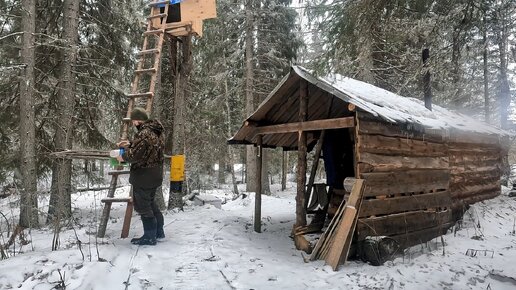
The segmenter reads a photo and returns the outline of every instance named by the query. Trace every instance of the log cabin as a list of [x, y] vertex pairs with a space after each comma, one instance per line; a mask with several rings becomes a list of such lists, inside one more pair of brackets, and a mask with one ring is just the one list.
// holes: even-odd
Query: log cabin
[[[296, 227], [306, 225], [308, 201], [314, 198], [314, 174], [321, 157], [327, 178], [323, 187], [329, 194], [327, 204], [321, 204], [325, 216], [334, 214], [339, 206], [349, 195], [343, 184], [347, 177], [363, 179], [366, 184], [353, 238], [354, 245], [371, 237], [388, 237], [404, 248], [428, 241], [443, 234], [460, 218], [470, 204], [495, 197], [501, 193], [501, 177], [509, 146], [509, 133], [464, 115], [450, 111], [434, 104], [431, 111], [426, 108], [423, 101], [413, 98], [404, 97], [360, 81], [338, 75], [319, 77], [301, 66], [293, 66], [290, 71], [260, 105], [256, 111], [244, 121], [242, 127], [227, 143], [255, 145], [258, 149], [258, 168], [261, 168], [261, 148], [280, 148], [298, 151], [297, 166]], [[255, 206], [255, 231], [260, 232], [261, 202], [261, 189], [258, 185]], [[307, 152], [315, 151], [310, 175], [307, 179]], [[261, 180], [261, 170], [257, 170], [257, 181]]]

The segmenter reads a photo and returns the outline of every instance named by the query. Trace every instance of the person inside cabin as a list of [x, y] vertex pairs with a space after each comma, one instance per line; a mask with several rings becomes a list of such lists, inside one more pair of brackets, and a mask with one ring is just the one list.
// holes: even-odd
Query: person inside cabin
[[132, 185], [134, 209], [141, 217], [144, 232], [143, 236], [131, 240], [131, 244], [144, 245], [155, 245], [157, 239], [161, 239], [165, 238], [164, 227], [164, 218], [156, 202], [155, 197], [157, 188], [162, 185], [163, 177], [164, 129], [162, 125], [158, 120], [150, 119], [145, 109], [140, 107], [135, 107], [131, 113], [131, 123], [136, 127], [137, 132], [132, 141], [122, 141], [116, 145], [125, 148], [125, 152], [116, 159], [122, 162], [130, 162], [130, 174], [129, 181]]

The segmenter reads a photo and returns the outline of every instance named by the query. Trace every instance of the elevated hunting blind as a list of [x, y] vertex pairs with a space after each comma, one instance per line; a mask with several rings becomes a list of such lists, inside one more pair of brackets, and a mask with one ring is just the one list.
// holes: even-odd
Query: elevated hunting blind
[[[166, 32], [174, 36], [185, 36], [191, 33], [195, 34], [198, 36], [202, 36], [203, 20], [207, 19], [216, 18], [216, 0], [169, 0], [168, 16], [166, 20]], [[161, 18], [156, 16], [153, 20], [153, 27], [157, 29], [161, 27]], [[164, 14], [164, 4], [163, 4], [159, 12]]]

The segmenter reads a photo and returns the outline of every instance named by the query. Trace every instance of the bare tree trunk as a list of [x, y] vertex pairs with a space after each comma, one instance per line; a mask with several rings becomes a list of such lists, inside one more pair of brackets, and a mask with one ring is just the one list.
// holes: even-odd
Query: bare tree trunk
[[35, 111], [33, 106], [34, 102], [34, 84], [35, 46], [34, 35], [35, 31], [36, 5], [35, 0], [22, 0], [22, 8], [23, 43], [21, 51], [22, 61], [26, 65], [25, 70], [25, 74], [20, 82], [20, 159], [20, 171], [22, 176], [19, 226], [26, 228], [38, 227], [39, 224], [38, 219], [37, 184], [37, 178], [35, 148]]
[[510, 100], [510, 89], [507, 74], [507, 50], [508, 34], [507, 21], [508, 19], [507, 12], [503, 7], [499, 10], [498, 21], [498, 42], [500, 62], [499, 65], [499, 83], [500, 87], [499, 92], [500, 114], [500, 123], [502, 128], [505, 129], [509, 128], [508, 120]]
[[485, 8], [484, 7], [483, 23], [483, 27], [482, 31], [483, 37], [483, 75], [484, 97], [484, 104], [485, 120], [486, 124], [490, 122], [490, 118], [489, 95], [489, 78], [488, 73], [489, 75], [488, 66], [488, 49], [487, 26], [487, 20]]
[[[232, 147], [226, 144], [227, 148], [227, 152], [230, 169], [231, 176], [233, 188], [233, 194], [234, 198], [238, 197], [239, 193], [236, 178], [234, 164], [235, 164]], [[232, 135], [232, 130], [231, 132], [232, 125], [231, 112], [231, 108], [229, 100], [230, 97], [229, 92], [227, 79], [225, 79], [224, 84], [225, 100], [227, 119], [227, 135], [229, 139]], [[224, 52], [224, 63], [226, 68], [227, 66], [225, 55], [225, 50]]]
[[426, 49], [423, 49], [422, 56], [424, 71], [423, 79], [424, 97], [425, 106], [428, 110], [432, 110], [432, 101], [431, 80], [431, 76], [430, 69], [428, 64], [428, 60], [430, 56], [430, 52], [428, 48], [424, 48]]
[[[510, 20], [510, 9], [508, 9], [511, 3], [510, 1], [501, 1], [500, 5], [497, 12], [497, 34], [500, 60], [499, 67], [499, 94], [498, 96], [500, 108], [500, 123], [502, 129], [508, 129], [510, 128], [508, 119], [510, 103], [510, 91], [509, 82], [507, 74], [507, 67], [508, 63], [507, 59], [508, 49], [508, 39], [509, 33], [508, 28]], [[507, 186], [510, 173], [510, 167], [507, 156], [505, 156], [502, 161], [502, 184]]]
[[[253, 38], [254, 30], [254, 0], [247, 0], [246, 7], [246, 29], [245, 48], [246, 70], [245, 74], [246, 84], [246, 106], [245, 111], [246, 117], [251, 115], [254, 110], [254, 95], [253, 91], [254, 83], [254, 42]], [[256, 189], [256, 158], [256, 149], [252, 146], [246, 146], [246, 191], [255, 191]]]
[[372, 84], [376, 83], [374, 71], [375, 66], [374, 63], [374, 57], [373, 53], [375, 48], [374, 23], [370, 21], [379, 15], [376, 11], [377, 9], [377, 4], [372, 0], [368, 0], [366, 1], [358, 2], [360, 6], [358, 9], [365, 11], [363, 13], [367, 15], [361, 22], [357, 24], [359, 31], [358, 36], [359, 34], [358, 43], [361, 48], [357, 58], [359, 65], [358, 75], [359, 79], [368, 83]]
[[175, 112], [173, 108], [175, 108], [174, 102], [177, 89], [176, 89], [178, 74], [178, 42], [176, 38], [171, 37], [167, 44], [169, 47], [168, 66], [163, 77], [167, 79], [162, 82], [166, 85], [161, 92], [169, 94], [166, 97], [162, 98], [161, 116], [162, 120], [161, 120], [165, 128], [165, 154], [172, 155], [173, 141], [173, 134], [174, 130], [173, 126], [174, 122], [174, 114]]
[[[73, 118], [75, 98], [75, 85], [76, 87], [75, 74], [73, 71], [77, 56], [78, 26], [80, 0], [64, 0], [63, 31], [63, 59], [61, 65], [61, 72], [60, 81], [58, 87], [58, 107], [56, 123], [55, 146], [55, 151], [61, 151], [72, 148], [73, 140]], [[61, 220], [71, 216], [71, 184], [72, 164], [72, 160], [58, 160], [54, 163], [53, 170], [53, 178], [51, 202], [49, 206], [49, 220], [57, 217]]]
[[226, 162], [226, 158], [227, 150], [222, 150], [222, 152], [220, 152], [219, 161], [218, 180], [218, 184], [225, 184], [225, 178]]
[[[164, 98], [163, 93], [167, 91], [162, 90], [162, 65], [158, 65], [158, 74], [156, 79], [155, 92], [152, 108], [152, 117], [161, 121], [162, 121], [165, 116], [163, 108]], [[160, 185], [156, 190], [155, 197], [156, 203], [160, 210], [165, 210], [166, 206], [163, 194], [163, 189]], [[164, 133], [166, 137], [166, 130]]]
[[[190, 81], [191, 73], [193, 69], [192, 48], [192, 35], [182, 37], [182, 61], [180, 65], [179, 73], [176, 84], [176, 94], [174, 104], [174, 111], [175, 109], [173, 128], [173, 144], [172, 151], [173, 155], [185, 154], [185, 99], [188, 99], [191, 94]], [[171, 190], [170, 193], [168, 205], [168, 209], [176, 208], [183, 209], [183, 203], [182, 199], [185, 194], [182, 185], [180, 190]]]

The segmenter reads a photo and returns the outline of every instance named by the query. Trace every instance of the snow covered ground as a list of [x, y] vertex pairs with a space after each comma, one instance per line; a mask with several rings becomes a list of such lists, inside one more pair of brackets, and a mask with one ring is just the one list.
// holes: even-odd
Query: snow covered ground
[[[305, 263], [301, 252], [297, 251], [289, 236], [295, 217], [294, 187], [284, 192], [274, 190], [273, 196], [264, 196], [262, 201], [263, 233], [255, 233], [252, 228], [253, 196], [223, 204], [221, 210], [211, 206], [187, 206], [184, 212], [166, 212], [165, 217], [166, 239], [155, 246], [132, 246], [128, 239], [119, 239], [125, 208], [120, 204], [113, 207], [106, 238], [95, 241], [96, 222], [101, 212], [99, 201], [106, 192], [87, 192], [73, 195], [75, 223], [60, 233], [60, 248], [51, 252], [53, 233], [51, 227], [33, 231], [27, 237], [32, 243], [20, 247], [19, 243], [8, 259], [0, 261], [0, 289], [58, 289], [62, 280], [68, 289], [498, 289], [516, 289], [516, 238], [515, 233], [516, 199], [507, 197], [507, 190], [500, 197], [474, 205], [465, 216], [461, 228], [444, 236], [444, 248], [440, 238], [405, 251], [404, 255], [377, 268], [359, 261], [351, 261], [334, 273], [323, 261]], [[0, 200], [0, 210], [9, 219], [16, 215], [17, 200], [13, 196]], [[130, 237], [140, 235], [142, 228], [138, 218], [133, 216]], [[229, 190], [216, 190], [208, 192], [223, 198], [229, 195]], [[119, 188], [117, 195], [124, 196], [129, 187]], [[0, 229], [5, 231], [6, 223], [0, 215]], [[6, 232], [0, 236], [0, 243], [6, 243]], [[475, 255], [466, 255], [468, 249], [477, 250]], [[80, 248], [77, 240], [81, 241], [82, 254]]]

